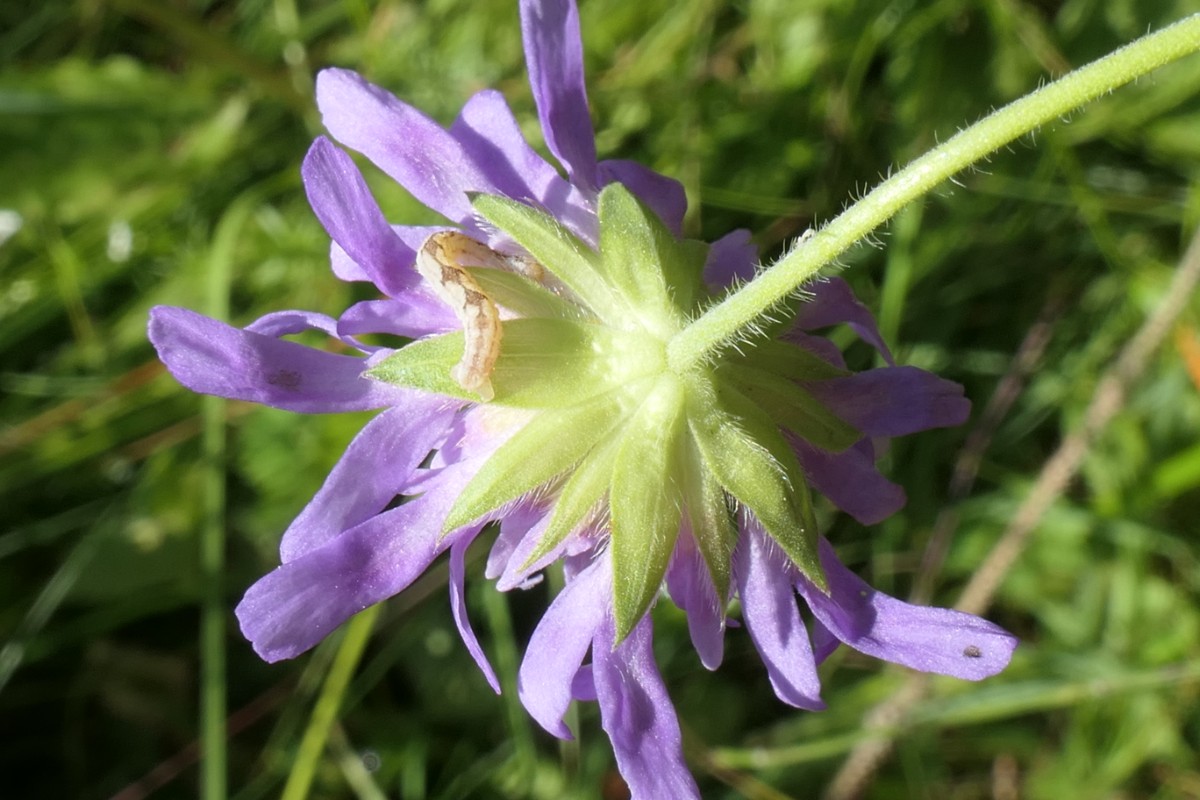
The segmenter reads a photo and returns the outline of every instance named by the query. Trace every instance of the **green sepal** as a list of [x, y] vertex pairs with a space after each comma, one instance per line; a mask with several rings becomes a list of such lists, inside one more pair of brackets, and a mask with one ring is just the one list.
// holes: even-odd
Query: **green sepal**
[[573, 467], [599, 442], [607, 436], [620, 418], [623, 408], [619, 393], [610, 393], [580, 405], [538, 413], [515, 434], [492, 454], [471, 479], [455, 501], [443, 525], [443, 534], [465, 525], [546, 484]]
[[830, 364], [815, 354], [798, 346], [775, 340], [764, 341], [754, 340], [745, 350], [738, 360], [743, 363], [792, 380], [821, 380], [849, 376], [850, 372]]
[[827, 584], [818, 556], [818, 531], [805, 477], [797, 459], [773, 420], [737, 390], [727, 384], [713, 385], [694, 377], [689, 393], [689, 425], [705, 464], [724, 488], [751, 512], [806, 577], [824, 591]]
[[523, 564], [521, 569], [528, 569], [556, 547], [584, 522], [609, 490], [620, 439], [612, 436], [608, 441], [601, 442], [583, 459], [563, 485], [559, 492], [549, 524], [535, 547]]
[[[499, 356], [490, 377], [495, 394], [491, 403], [512, 407], [538, 409], [570, 407], [640, 376], [661, 372], [662, 347], [647, 346], [646, 337], [579, 321], [533, 318], [505, 320]], [[477, 402], [478, 396], [462, 387], [451, 376], [451, 370], [463, 356], [464, 334], [458, 331], [410, 343], [366, 372], [367, 376], [387, 383]]]
[[798, 435], [810, 444], [832, 453], [842, 452], [863, 438], [863, 433], [837, 416], [809, 392], [792, 381], [761, 369], [732, 364], [720, 367], [719, 372], [735, 383], [742, 392], [780, 425]]
[[611, 519], [611, 550], [616, 631], [614, 647], [629, 634], [647, 611], [660, 589], [680, 529], [681, 509], [676, 482], [680, 439], [686, 429], [683, 385], [674, 375], [663, 375], [625, 425], [613, 468], [609, 499]]
[[732, 557], [738, 538], [738, 529], [723, 490], [713, 474], [706, 467], [695, 442], [691, 437], [687, 437], [683, 451], [680, 471], [683, 500], [691, 531], [711, 578], [719, 601], [724, 602], [729, 596]]
[[621, 307], [611, 288], [601, 275], [598, 254], [554, 218], [525, 204], [500, 196], [485, 194], [471, 194], [471, 201], [474, 209], [487, 221], [510, 236], [530, 253], [540, 264], [551, 272], [600, 318], [607, 319], [619, 312]]
[[[687, 306], [678, 307], [670, 291], [676, 288], [675, 278], [683, 278], [685, 254], [680, 251], [680, 244], [666, 229], [654, 213], [648, 210], [620, 183], [611, 183], [602, 190], [598, 199], [601, 265], [606, 277], [619, 292], [642, 328], [664, 339], [676, 333], [682, 325]], [[695, 282], [695, 276], [685, 276], [691, 280], [678, 281], [684, 285]]]
[[557, 318], [573, 320], [580, 319], [582, 311], [580, 307], [556, 295], [544, 286], [523, 275], [500, 269], [484, 267], [466, 267], [467, 271], [478, 284], [484, 293], [498, 305], [526, 318]]

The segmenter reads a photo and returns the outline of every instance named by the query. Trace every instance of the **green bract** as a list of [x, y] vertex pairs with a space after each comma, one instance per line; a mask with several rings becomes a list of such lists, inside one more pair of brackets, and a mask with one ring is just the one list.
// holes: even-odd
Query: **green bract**
[[[826, 408], [798, 383], [840, 377], [847, 373], [778, 338], [725, 349], [711, 360], [676, 374], [667, 366], [667, 347], [713, 300], [701, 277], [709, 248], [701, 242], [677, 239], [623, 186], [611, 183], [598, 196], [599, 250], [594, 250], [548, 215], [511, 199], [481, 194], [472, 198], [477, 213], [524, 248], [548, 272], [543, 282], [493, 269], [471, 268], [470, 273], [484, 293], [511, 318], [503, 321], [501, 347], [490, 376], [495, 395], [490, 404], [526, 410], [519, 428], [487, 461], [461, 493], [443, 526], [448, 531], [472, 522], [537, 489], [556, 499], [550, 522], [526, 565], [534, 564], [582, 527], [603, 528], [609, 535], [614, 579], [614, 607], [618, 641], [628, 634], [655, 600], [681, 529], [691, 531], [719, 596], [727, 598], [737, 531], [734, 513], [751, 513], [803, 573], [818, 586], [826, 586], [817, 554], [817, 534], [806, 479], [784, 431], [834, 453], [852, 445], [862, 434]], [[477, 403], [450, 375], [464, 351], [464, 333], [456, 332], [413, 342], [371, 369], [372, 378]]]

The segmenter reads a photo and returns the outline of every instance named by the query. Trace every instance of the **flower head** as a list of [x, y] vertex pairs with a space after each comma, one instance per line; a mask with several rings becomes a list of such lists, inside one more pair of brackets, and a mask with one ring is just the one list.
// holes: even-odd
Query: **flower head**
[[[682, 758], [678, 722], [653, 658], [651, 609], [664, 589], [688, 617], [692, 640], [705, 667], [720, 664], [728, 604], [735, 597], [779, 699], [800, 708], [822, 708], [816, 667], [841, 641], [872, 656], [933, 672], [978, 680], [1005, 667], [1016, 642], [998, 627], [962, 612], [914, 607], [876, 592], [847, 570], [818, 533], [808, 486], [865, 524], [883, 519], [904, 503], [903, 493], [875, 470], [875, 444], [883, 438], [961, 422], [969, 410], [959, 387], [918, 369], [895, 366], [869, 314], [839, 279], [825, 281], [745, 342], [683, 369], [669, 363], [668, 343], [730, 286], [752, 276], [757, 254], [743, 231], [709, 244], [681, 238], [685, 199], [679, 184], [629, 161], [598, 161], [588, 115], [576, 7], [570, 0], [522, 0], [522, 27], [531, 80], [547, 146], [567, 173], [565, 177], [528, 147], [501, 95], [480, 91], [447, 130], [349, 70], [326, 70], [317, 77], [317, 101], [332, 137], [363, 154], [451, 225], [435, 228], [391, 226], [349, 156], [323, 136], [315, 141], [302, 167], [310, 203], [333, 240], [331, 260], [337, 276], [372, 282], [385, 297], [353, 305], [338, 320], [298, 310], [271, 314], [239, 330], [183, 309], [160, 307], [151, 314], [150, 336], [173, 375], [191, 389], [302, 412], [384, 409], [355, 438], [321, 489], [283, 535], [280, 566], [251, 587], [237, 609], [243, 633], [270, 662], [302, 654], [354, 613], [404, 590], [440, 554], [449, 550], [451, 605], [462, 638], [494, 689], [499, 684], [470, 626], [463, 600], [465, 550], [486, 529], [496, 531], [485, 571], [502, 591], [528, 586], [559, 561], [568, 579], [532, 635], [519, 675], [521, 699], [534, 718], [555, 736], [570, 736], [562, 718], [571, 700], [597, 700], [622, 773], [637, 798], [694, 797], [698, 792]], [[889, 367], [851, 374], [835, 347], [811, 331], [844, 322], [880, 351]], [[280, 337], [315, 328], [361, 353], [336, 356]], [[391, 333], [414, 341], [396, 350], [363, 344], [358, 335]], [[797, 593], [813, 613], [807, 629], [795, 601]]]

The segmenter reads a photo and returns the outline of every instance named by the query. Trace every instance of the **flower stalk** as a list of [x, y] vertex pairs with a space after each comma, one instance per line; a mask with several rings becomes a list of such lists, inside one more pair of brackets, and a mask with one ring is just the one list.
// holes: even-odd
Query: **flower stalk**
[[748, 284], [713, 307], [674, 338], [668, 345], [668, 363], [675, 372], [683, 372], [752, 329], [757, 319], [791, 295], [819, 271], [903, 208], [957, 173], [1013, 141], [1103, 95], [1158, 68], [1200, 50], [1200, 14], [1195, 14], [1156, 32], [1147, 35], [1011, 103], [964, 130], [893, 175], [811, 237], [802, 240]]

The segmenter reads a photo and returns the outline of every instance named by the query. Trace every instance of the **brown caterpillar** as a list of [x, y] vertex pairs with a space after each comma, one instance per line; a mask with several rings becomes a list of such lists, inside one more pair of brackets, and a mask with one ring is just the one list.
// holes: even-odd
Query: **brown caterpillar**
[[532, 259], [497, 253], [481, 243], [458, 231], [440, 231], [429, 236], [417, 251], [416, 268], [440, 299], [453, 309], [463, 327], [464, 335], [464, 351], [461, 361], [451, 370], [451, 375], [464, 389], [474, 392], [485, 402], [495, 397], [490, 378], [500, 352], [502, 329], [496, 305], [464, 267], [481, 266], [517, 272], [540, 282], [543, 276], [542, 266]]

